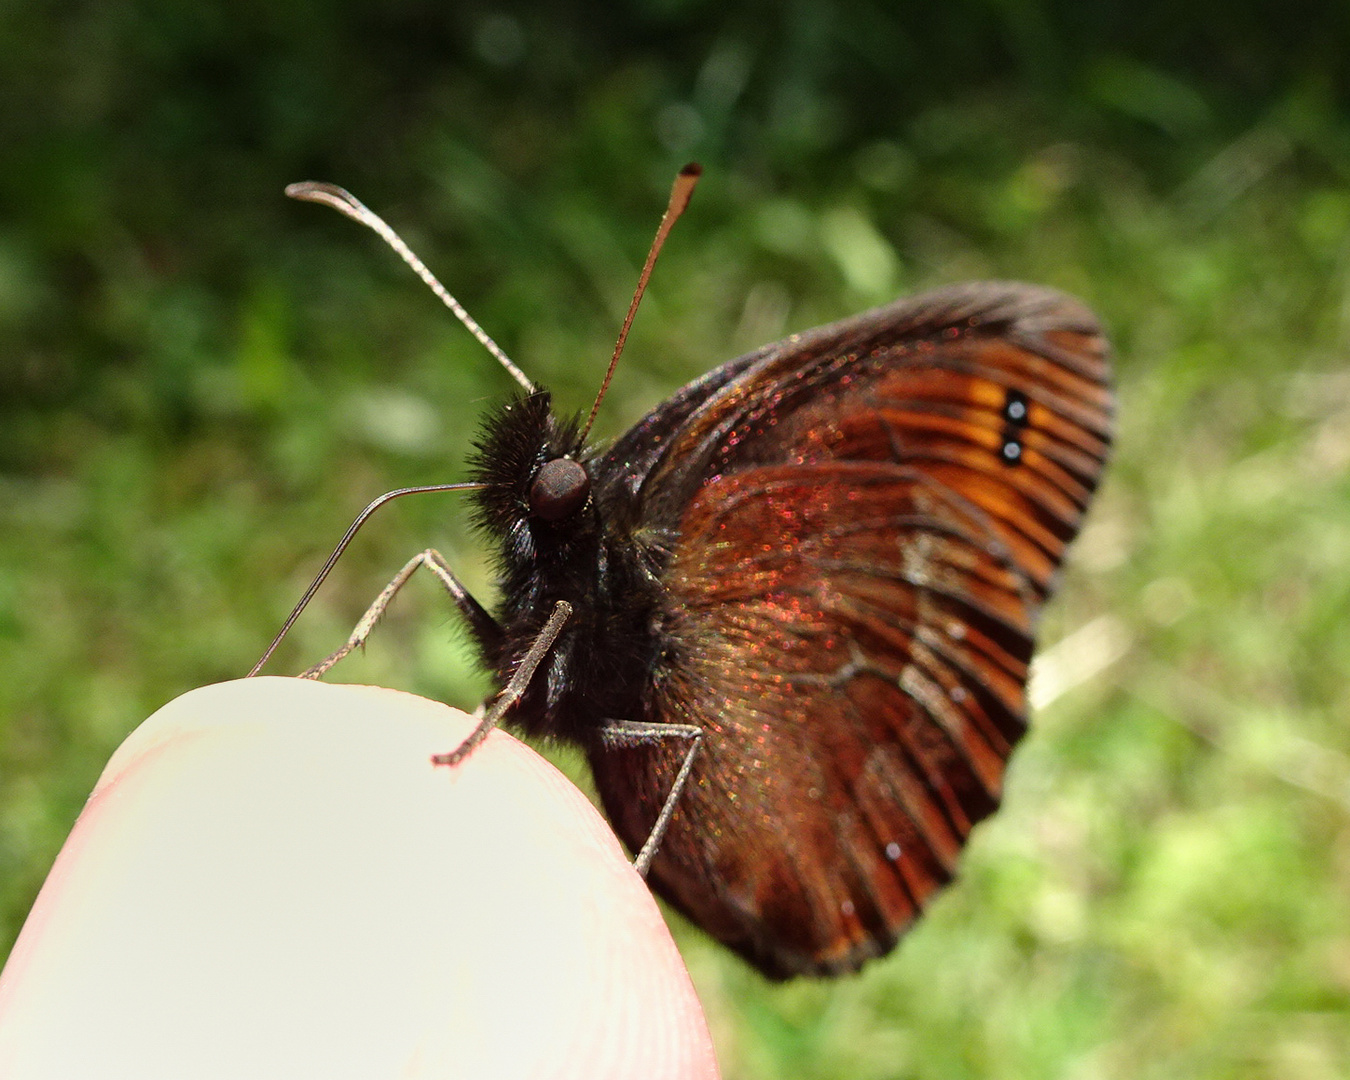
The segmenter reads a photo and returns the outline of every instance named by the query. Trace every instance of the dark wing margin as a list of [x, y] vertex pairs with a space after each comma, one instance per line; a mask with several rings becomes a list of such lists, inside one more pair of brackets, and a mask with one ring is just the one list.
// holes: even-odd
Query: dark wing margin
[[[658, 892], [772, 977], [839, 973], [889, 950], [934, 892], [952, 877], [967, 834], [998, 805], [1005, 761], [1025, 727], [1025, 685], [1037, 618], [1094, 490], [1108, 451], [1113, 416], [1106, 347], [1094, 318], [1079, 302], [1049, 290], [1004, 282], [940, 290], [789, 339], [734, 363], [735, 373], [673, 425], [641, 491], [656, 519], [670, 520], [677, 539], [666, 577], [665, 634], [677, 645], [652, 676], [649, 720], [697, 724], [709, 734], [649, 877]], [[598, 786], [614, 826], [632, 847], [642, 844], [656, 812], [642, 792], [669, 790], [679, 748], [591, 750]]]

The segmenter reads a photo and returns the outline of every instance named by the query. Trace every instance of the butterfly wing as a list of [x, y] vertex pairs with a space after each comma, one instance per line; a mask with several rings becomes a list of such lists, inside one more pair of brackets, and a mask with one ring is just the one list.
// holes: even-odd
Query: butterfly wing
[[[670, 550], [658, 633], [667, 646], [651, 677], [644, 720], [699, 725], [707, 735], [649, 876], [658, 893], [772, 977], [842, 972], [890, 949], [936, 889], [950, 879], [970, 828], [997, 807], [1005, 761], [1025, 727], [1025, 686], [1037, 617], [1088, 504], [1108, 452], [1113, 408], [1105, 343], [1093, 315], [1068, 296], [1020, 284], [983, 283], [937, 291], [788, 339], [729, 364], [678, 394], [611, 449], [609, 474], [635, 486], [641, 519]], [[617, 831], [634, 850], [646, 839], [680, 761], [684, 743], [589, 749], [597, 786]]]

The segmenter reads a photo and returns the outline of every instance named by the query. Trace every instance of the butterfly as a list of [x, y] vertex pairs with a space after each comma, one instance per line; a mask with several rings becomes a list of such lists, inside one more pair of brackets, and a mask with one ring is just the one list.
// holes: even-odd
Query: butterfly
[[938, 289], [792, 336], [724, 364], [678, 391], [607, 448], [590, 445], [583, 419], [559, 417], [547, 392], [532, 387], [487, 415], [472, 463], [475, 519], [494, 548], [501, 600], [494, 616], [440, 566], [486, 664], [511, 691], [495, 717], [531, 735], [568, 740], [584, 749], [606, 814], [660, 897], [772, 979], [841, 974], [889, 951], [937, 891], [953, 878], [966, 836], [998, 806], [1006, 759], [1026, 729], [1028, 671], [1039, 614], [1053, 592], [1066, 547], [1078, 532], [1109, 452], [1114, 411], [1107, 343], [1092, 312], [1066, 295], [1030, 284], [983, 282]]

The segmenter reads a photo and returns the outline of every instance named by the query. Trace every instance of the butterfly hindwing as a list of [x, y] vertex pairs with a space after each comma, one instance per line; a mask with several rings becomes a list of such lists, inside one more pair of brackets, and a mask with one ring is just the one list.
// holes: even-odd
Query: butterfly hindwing
[[[949, 879], [970, 828], [997, 807], [1006, 758], [1025, 727], [1025, 683], [1037, 617], [1096, 484], [1109, 444], [1112, 408], [1105, 345], [1091, 313], [1062, 294], [1022, 285], [992, 283], [941, 290], [789, 339], [718, 369], [633, 429], [660, 435], [637, 472], [641, 519], [670, 535], [657, 634], [667, 645], [651, 674], [644, 720], [699, 725], [707, 735], [649, 877], [660, 893], [771, 976], [845, 971], [889, 949], [934, 891]], [[635, 848], [644, 841], [683, 752], [679, 744], [590, 750], [598, 788], [617, 831]], [[633, 454], [631, 434], [610, 452]]]

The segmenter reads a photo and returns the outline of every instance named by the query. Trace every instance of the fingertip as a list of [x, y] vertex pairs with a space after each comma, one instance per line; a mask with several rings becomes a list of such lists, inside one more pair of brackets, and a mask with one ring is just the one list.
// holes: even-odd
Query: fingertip
[[[200, 1061], [237, 1053], [279, 1075], [348, 1075], [709, 1076], [716, 1067], [698, 1001], [654, 903], [601, 818], [572, 784], [524, 745], [496, 731], [454, 768], [428, 767], [429, 758], [459, 744], [473, 729], [472, 718], [425, 699], [381, 689], [262, 677], [200, 689], [172, 702], [138, 729], [113, 756], [40, 897], [0, 983], [0, 1075], [106, 1075], [110, 1064], [136, 1075], [191, 1075]], [[59, 1068], [23, 1073], [15, 1062], [43, 1060]]]

